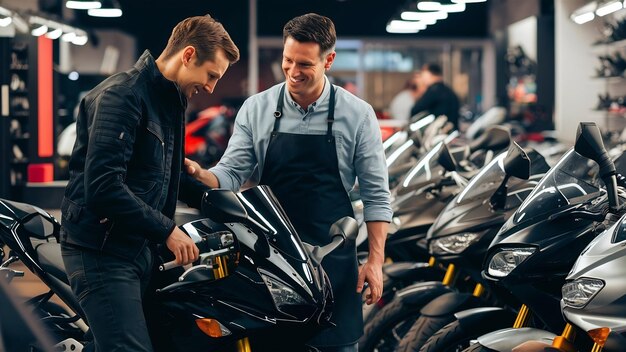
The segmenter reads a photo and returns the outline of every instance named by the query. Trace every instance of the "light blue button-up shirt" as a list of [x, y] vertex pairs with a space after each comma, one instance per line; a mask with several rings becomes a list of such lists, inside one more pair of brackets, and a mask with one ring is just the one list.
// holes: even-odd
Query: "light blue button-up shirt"
[[[359, 188], [364, 207], [364, 221], [391, 221], [392, 213], [389, 199], [388, 176], [382, 144], [380, 129], [374, 111], [370, 105], [342, 88], [336, 86], [335, 114], [333, 126], [333, 134], [336, 140], [338, 164], [341, 179], [347, 193], [353, 188], [358, 176]], [[276, 109], [280, 88], [285, 83], [280, 83], [246, 100], [237, 115], [233, 134], [230, 139], [227, 149], [218, 164], [209, 170], [219, 179], [220, 187], [237, 191], [253, 173], [254, 169], [258, 168], [260, 178], [263, 170], [266, 154], [275, 120], [273, 114]], [[325, 85], [321, 96], [305, 110], [296, 103], [286, 89], [279, 132], [299, 134], [326, 134], [330, 89], [330, 84], [325, 77]]]

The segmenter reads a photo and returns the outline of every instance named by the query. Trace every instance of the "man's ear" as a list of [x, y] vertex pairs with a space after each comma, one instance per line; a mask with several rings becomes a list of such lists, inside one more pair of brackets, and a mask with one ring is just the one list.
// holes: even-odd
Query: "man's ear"
[[183, 65], [188, 66], [186, 65], [190, 64], [196, 52], [195, 48], [192, 46], [186, 46], [182, 51], [182, 56], [181, 58]]
[[336, 52], [334, 51], [326, 55], [324, 67], [327, 72], [331, 67], [336, 55]]

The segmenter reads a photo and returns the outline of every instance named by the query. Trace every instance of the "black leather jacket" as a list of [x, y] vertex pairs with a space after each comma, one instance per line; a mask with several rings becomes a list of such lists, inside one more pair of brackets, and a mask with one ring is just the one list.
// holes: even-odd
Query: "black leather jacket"
[[77, 122], [77, 137], [69, 165], [70, 178], [62, 204], [62, 243], [98, 250], [131, 259], [136, 257], [149, 241], [163, 243], [175, 226], [173, 219], [177, 197], [194, 207], [199, 207], [202, 194], [206, 187], [183, 171], [184, 115], [187, 102], [175, 83], [163, 77], [150, 53], [146, 50], [131, 70], [113, 75], [94, 88], [81, 102]]

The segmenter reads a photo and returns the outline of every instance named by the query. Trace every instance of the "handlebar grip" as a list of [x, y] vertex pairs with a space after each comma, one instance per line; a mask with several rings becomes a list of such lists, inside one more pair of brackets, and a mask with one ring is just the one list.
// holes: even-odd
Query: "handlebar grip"
[[183, 265], [178, 264], [174, 261], [170, 261], [159, 265], [159, 271], [166, 271]]

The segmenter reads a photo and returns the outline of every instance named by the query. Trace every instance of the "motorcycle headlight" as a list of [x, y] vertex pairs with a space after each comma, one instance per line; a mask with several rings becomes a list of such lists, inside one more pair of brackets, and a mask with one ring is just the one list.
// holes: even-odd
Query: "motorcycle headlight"
[[492, 256], [488, 266], [488, 274], [495, 277], [504, 277], [511, 273], [519, 264], [523, 262], [537, 250], [534, 248], [515, 248], [511, 249], [504, 249]]
[[307, 303], [305, 299], [285, 283], [267, 275], [261, 274], [262, 277], [267, 287], [276, 306], [280, 310], [284, 307], [294, 305], [299, 305]]
[[583, 308], [604, 286], [604, 282], [600, 280], [596, 279], [581, 278], [564, 284], [562, 288], [562, 295], [564, 303], [568, 306], [576, 308]]
[[462, 252], [472, 244], [476, 242], [479, 238], [479, 234], [473, 233], [460, 233], [462, 234], [457, 234], [439, 238], [430, 241], [429, 248], [430, 254], [435, 255], [458, 254]]

